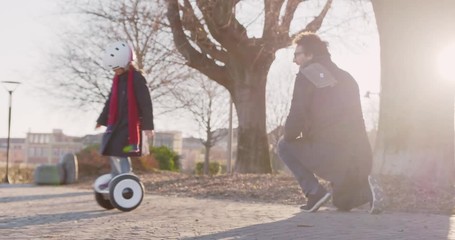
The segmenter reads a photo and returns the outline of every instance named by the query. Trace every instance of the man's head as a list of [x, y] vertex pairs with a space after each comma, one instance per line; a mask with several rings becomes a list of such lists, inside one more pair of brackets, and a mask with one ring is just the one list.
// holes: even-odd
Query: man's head
[[327, 46], [327, 42], [322, 41], [315, 33], [305, 32], [298, 35], [294, 38], [293, 42], [296, 46], [294, 54], [294, 62], [300, 66], [302, 66], [306, 64], [315, 57], [330, 56]]
[[130, 63], [132, 62], [133, 58], [132, 50], [131, 49], [127, 43], [123, 42], [116, 42], [107, 46], [105, 50], [105, 54], [103, 59], [105, 67], [114, 70], [114, 72], [118, 75], [122, 74], [127, 68]]

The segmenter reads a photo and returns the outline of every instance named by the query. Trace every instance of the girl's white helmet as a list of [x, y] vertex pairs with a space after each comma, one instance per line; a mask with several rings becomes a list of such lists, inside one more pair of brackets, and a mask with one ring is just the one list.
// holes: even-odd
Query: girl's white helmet
[[105, 67], [114, 70], [118, 68], [126, 68], [128, 65], [133, 59], [132, 49], [129, 46], [126, 42], [119, 41], [108, 45], [105, 50], [105, 52], [103, 60]]

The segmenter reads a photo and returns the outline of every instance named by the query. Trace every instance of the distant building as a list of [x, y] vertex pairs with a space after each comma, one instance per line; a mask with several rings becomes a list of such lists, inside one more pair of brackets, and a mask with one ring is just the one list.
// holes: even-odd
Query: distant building
[[[227, 166], [228, 156], [228, 148], [230, 139], [229, 138], [228, 129], [218, 129], [216, 134], [219, 135], [223, 136], [222, 138], [217, 141], [215, 145], [211, 149], [210, 156], [210, 160], [213, 161], [218, 161], [219, 163]], [[231, 152], [232, 150], [231, 157], [231, 167], [232, 169], [235, 164], [237, 153], [237, 149], [238, 129], [234, 128], [232, 131]]]
[[80, 137], [73, 137], [63, 134], [62, 130], [58, 129], [54, 129], [52, 133], [34, 133], [28, 132], [25, 140], [26, 158], [26, 163], [31, 164], [53, 163], [53, 164], [57, 163], [62, 156], [67, 153], [76, 153], [80, 151], [84, 146], [82, 142]]
[[[202, 143], [202, 139], [191, 137], [183, 139], [183, 143], [181, 159], [182, 169], [185, 171], [191, 171], [195, 169], [196, 163], [204, 161], [205, 153], [205, 148]], [[228, 153], [228, 146], [229, 142], [228, 129], [219, 129], [215, 131], [215, 135], [222, 136], [210, 150], [210, 161], [213, 162], [215, 161], [221, 163], [219, 164], [227, 165]], [[232, 145], [232, 152], [231, 167], [234, 166], [236, 154], [237, 144], [237, 130], [233, 128]]]
[[182, 133], [179, 131], [164, 131], [162, 132], [155, 132], [155, 134], [153, 140], [153, 146], [157, 147], [161, 146], [165, 146], [171, 149], [181, 156], [182, 152]]
[[[51, 133], [33, 133], [31, 132], [27, 133], [26, 138], [11, 138], [10, 141], [9, 164], [30, 164], [32, 165], [46, 163], [57, 163], [62, 156], [67, 153], [78, 153], [84, 146], [80, 137], [73, 137], [65, 135], [60, 129], [56, 129]], [[6, 162], [7, 138], [0, 138], [0, 162]]]
[[84, 135], [86, 136], [81, 137], [81, 142], [85, 148], [86, 147], [92, 145], [99, 144], [101, 143], [103, 135], [103, 133], [99, 133], [101, 134], [88, 135]]
[[[10, 151], [9, 162], [12, 164], [29, 164], [33, 165], [47, 163], [56, 164], [65, 153], [77, 153], [84, 148], [88, 146], [101, 143], [103, 134], [88, 135], [81, 137], [66, 136], [61, 129], [55, 129], [50, 133], [40, 133], [28, 132], [25, 138], [10, 138]], [[204, 161], [205, 150], [200, 139], [194, 138], [187, 138], [183, 139], [181, 131], [165, 131], [163, 132], [156, 132], [151, 143], [154, 147], [161, 146], [165, 146], [176, 152], [181, 158], [182, 169], [189, 169], [193, 170], [196, 163]], [[227, 133], [224, 137], [211, 149], [211, 160], [226, 164], [228, 140]], [[6, 152], [7, 138], [0, 138], [0, 163], [6, 162]], [[233, 153], [232, 167], [234, 163], [235, 152], [237, 141], [237, 131], [234, 130], [232, 145]], [[227, 129], [220, 129], [218, 133], [226, 133]]]
[[[25, 139], [23, 138], [10, 138], [9, 155], [9, 163], [12, 164], [18, 164], [25, 163], [26, 158], [25, 143]], [[5, 162], [6, 164], [7, 152], [7, 138], [0, 138], [0, 162]]]
[[[213, 148], [218, 149], [225, 152], [225, 156], [224, 160], [228, 159], [227, 158], [227, 154], [229, 143], [229, 138], [228, 129], [223, 128], [216, 131], [217, 136], [218, 135], [222, 135], [223, 137], [217, 142]], [[232, 140], [231, 144], [232, 152], [232, 157], [235, 158], [236, 154], [238, 134], [238, 129], [234, 128], [233, 130], [232, 128]]]
[[182, 152], [180, 160], [182, 171], [189, 172], [193, 171], [197, 162], [203, 162], [204, 160], [204, 147], [202, 144], [201, 139], [191, 137], [187, 138], [183, 138], [182, 145]]

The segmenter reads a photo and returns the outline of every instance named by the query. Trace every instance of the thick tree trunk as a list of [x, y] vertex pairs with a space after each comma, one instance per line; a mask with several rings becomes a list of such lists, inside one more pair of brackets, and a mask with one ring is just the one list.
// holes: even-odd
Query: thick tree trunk
[[[227, 89], [231, 94], [237, 110], [239, 123], [238, 136], [238, 147], [235, 171], [239, 173], [271, 173], [271, 169], [266, 129], [265, 98], [266, 75], [274, 59], [276, 50], [290, 45], [289, 29], [296, 10], [302, 1], [298, 0], [288, 1], [264, 1], [264, 28], [262, 37], [249, 37], [247, 31], [248, 27], [241, 24], [236, 17], [235, 6], [240, 1], [195, 1], [195, 5], [189, 1], [185, 1], [181, 4], [176, 0], [167, 0], [168, 11], [167, 15], [172, 31], [174, 42], [178, 50], [187, 61], [187, 65], [198, 70]], [[315, 32], [320, 28], [324, 18], [331, 6], [332, 0], [327, 0], [320, 13], [299, 32], [310, 31]], [[200, 9], [195, 13], [195, 7]]]
[[266, 126], [265, 88], [266, 84], [266, 76], [260, 72], [256, 72], [252, 70], [244, 75], [245, 80], [237, 82], [235, 86], [233, 99], [237, 112], [239, 124], [238, 131], [237, 159], [235, 166], [235, 172], [240, 173], [271, 173], [271, 168], [268, 145]]
[[424, 188], [441, 187], [447, 187], [452, 183], [454, 174], [454, 118], [453, 83], [443, 79], [437, 72], [436, 59], [440, 50], [454, 38], [455, 6], [455, 1], [449, 0], [428, 1], [424, 0], [372, 0], [378, 26], [381, 50], [381, 93], [379, 129], [374, 155], [374, 172], [386, 175], [405, 176]]

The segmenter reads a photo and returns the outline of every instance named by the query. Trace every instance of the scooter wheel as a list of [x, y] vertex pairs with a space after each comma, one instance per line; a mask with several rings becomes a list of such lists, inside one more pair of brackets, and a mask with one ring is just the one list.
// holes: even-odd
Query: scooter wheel
[[114, 208], [114, 207], [110, 201], [109, 199], [105, 199], [104, 195], [95, 191], [95, 198], [98, 205], [108, 210], [110, 210]]
[[134, 175], [130, 174], [122, 174], [117, 176], [112, 179], [109, 185], [109, 197], [110, 201], [114, 207], [120, 210], [125, 212], [133, 210], [138, 207], [141, 203], [144, 195], [144, 188], [138, 177]]

